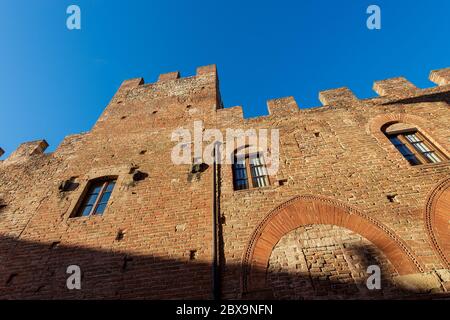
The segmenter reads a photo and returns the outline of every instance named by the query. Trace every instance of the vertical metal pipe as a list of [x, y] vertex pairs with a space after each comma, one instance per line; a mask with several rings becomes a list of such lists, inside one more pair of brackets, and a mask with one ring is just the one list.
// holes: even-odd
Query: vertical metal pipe
[[212, 180], [213, 186], [212, 217], [212, 229], [213, 235], [212, 252], [213, 256], [212, 267], [212, 296], [214, 300], [220, 300], [220, 278], [218, 260], [218, 213], [217, 184], [217, 146], [217, 142], [214, 147], [213, 154], [213, 178]]

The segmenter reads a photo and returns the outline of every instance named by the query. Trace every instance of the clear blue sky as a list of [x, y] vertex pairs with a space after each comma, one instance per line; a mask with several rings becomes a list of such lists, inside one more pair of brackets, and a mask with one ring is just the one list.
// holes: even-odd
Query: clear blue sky
[[[222, 95], [225, 106], [243, 105], [246, 118], [266, 114], [266, 99], [293, 95], [301, 107], [319, 106], [318, 91], [348, 85], [361, 99], [376, 95], [371, 90], [373, 81], [403, 75], [420, 87], [433, 86], [427, 79], [430, 70], [450, 66], [450, 0], [411, 1], [401, 0], [343, 0], [337, 1], [316, 0], [278, 1], [192, 0], [127, 1], [85, 0], [1, 0], [0, 12], [0, 146], [10, 154], [21, 142], [45, 138], [53, 151], [66, 135], [89, 130], [124, 79], [143, 76], [147, 82], [154, 82], [160, 73], [178, 70], [185, 76], [193, 75], [197, 66], [214, 63], [218, 64]], [[382, 10], [382, 30], [372, 32], [366, 28], [366, 8], [371, 4], [378, 4]], [[71, 4], [79, 5], [82, 15], [82, 30], [70, 32], [66, 27], [66, 8]]]

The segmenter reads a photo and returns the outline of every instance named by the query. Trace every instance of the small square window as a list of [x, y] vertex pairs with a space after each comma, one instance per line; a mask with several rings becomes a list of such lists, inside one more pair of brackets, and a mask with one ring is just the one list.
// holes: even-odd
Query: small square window
[[108, 202], [110, 198], [115, 185], [116, 179], [107, 179], [103, 178], [101, 179], [97, 179], [89, 183], [88, 188], [86, 195], [83, 200], [74, 217], [88, 216], [95, 215], [102, 215], [107, 207]]

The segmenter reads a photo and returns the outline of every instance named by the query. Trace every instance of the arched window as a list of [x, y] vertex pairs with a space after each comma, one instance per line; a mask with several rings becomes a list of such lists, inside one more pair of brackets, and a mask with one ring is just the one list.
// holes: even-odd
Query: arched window
[[81, 204], [75, 212], [74, 217], [88, 216], [95, 215], [102, 215], [104, 212], [116, 182], [116, 177], [103, 177], [90, 181], [88, 184], [87, 190], [81, 202]]
[[381, 129], [391, 142], [411, 165], [416, 165], [428, 163], [438, 163], [447, 160], [447, 156], [442, 152], [415, 127], [404, 123], [390, 123]]
[[264, 187], [269, 185], [269, 179], [264, 159], [261, 153], [256, 153], [252, 154], [249, 154], [234, 156], [233, 170], [234, 190], [242, 190], [246, 189]]

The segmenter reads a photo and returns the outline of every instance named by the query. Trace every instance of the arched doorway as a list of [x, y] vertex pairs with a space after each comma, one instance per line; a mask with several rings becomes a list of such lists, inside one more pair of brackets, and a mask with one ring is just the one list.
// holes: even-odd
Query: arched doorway
[[[346, 228], [333, 225], [318, 224], [302, 226], [289, 232], [282, 237], [273, 249], [268, 263], [267, 276], [268, 285], [272, 290], [273, 298], [278, 299], [298, 300], [307, 299], [351, 299], [362, 298], [366, 299], [379, 298], [388, 298], [398, 294], [392, 280], [397, 274], [395, 268], [381, 251], [369, 241], [360, 235]], [[366, 283], [369, 276], [367, 272], [368, 266], [379, 266], [381, 273], [381, 290], [368, 290]]]
[[447, 178], [439, 183], [432, 191], [429, 196], [428, 199], [425, 212], [425, 218], [428, 235], [444, 266], [444, 268], [450, 268], [450, 178]]
[[369, 241], [385, 255], [399, 275], [423, 272], [423, 268], [405, 243], [391, 230], [376, 220], [352, 207], [337, 201], [328, 198], [316, 196], [298, 196], [288, 201], [269, 212], [260, 224], [255, 229], [245, 250], [242, 265], [242, 294], [269, 289], [269, 284], [267, 280], [267, 269], [273, 249], [283, 236], [300, 227], [311, 225], [332, 225], [346, 228], [362, 236]]

